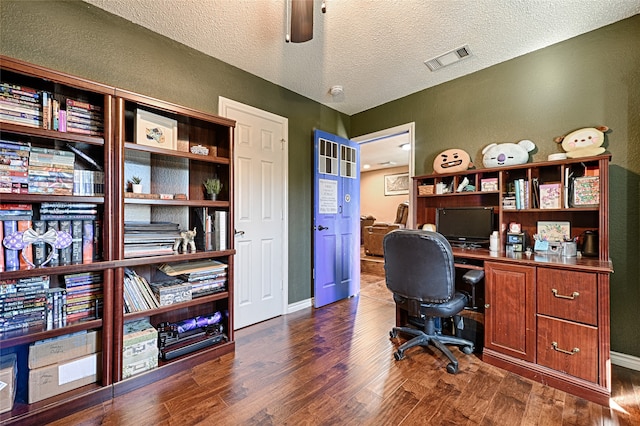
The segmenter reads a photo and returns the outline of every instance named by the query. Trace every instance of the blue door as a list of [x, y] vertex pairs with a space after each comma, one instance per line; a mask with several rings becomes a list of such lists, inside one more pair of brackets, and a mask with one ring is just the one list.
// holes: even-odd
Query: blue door
[[360, 245], [359, 202], [360, 196], [359, 147], [357, 143], [328, 133], [316, 130], [314, 134], [314, 221], [313, 226], [314, 286], [314, 304], [316, 308], [358, 294], [360, 285]]

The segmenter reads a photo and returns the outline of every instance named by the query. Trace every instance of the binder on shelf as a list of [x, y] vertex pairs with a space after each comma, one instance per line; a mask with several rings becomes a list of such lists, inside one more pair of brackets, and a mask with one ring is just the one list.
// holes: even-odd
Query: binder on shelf
[[214, 214], [214, 230], [215, 246], [215, 250], [222, 251], [227, 249], [227, 212], [222, 210], [216, 210]]

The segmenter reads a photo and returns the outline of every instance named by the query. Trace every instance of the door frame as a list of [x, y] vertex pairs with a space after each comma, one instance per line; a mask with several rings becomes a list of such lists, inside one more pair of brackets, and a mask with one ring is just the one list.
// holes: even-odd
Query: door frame
[[[393, 136], [404, 133], [408, 133], [409, 142], [411, 146], [411, 149], [409, 153], [409, 177], [411, 181], [415, 174], [415, 122], [408, 123], [389, 128], [352, 138], [351, 140], [360, 144], [375, 140]], [[409, 213], [407, 221], [407, 228], [415, 228], [413, 209], [412, 209], [414, 202], [414, 184], [409, 184], [409, 196], [410, 204]]]
[[[284, 161], [283, 168], [283, 232], [284, 236], [282, 246], [282, 253], [283, 253], [281, 265], [282, 269], [282, 278], [283, 282], [282, 287], [281, 315], [289, 314], [288, 295], [289, 283], [288, 276], [289, 254], [288, 248], [289, 244], [288, 223], [288, 176], [288, 162], [289, 158], [288, 153], [288, 118], [245, 104], [220, 96], [218, 98], [218, 107], [219, 115], [224, 116], [224, 112], [227, 107], [232, 107], [254, 115], [256, 115], [272, 121], [279, 122], [283, 125], [283, 138], [284, 140], [282, 144]], [[236, 133], [234, 128], [234, 145], [236, 142], [235, 138]], [[234, 149], [234, 157], [238, 151]], [[233, 239], [235, 230], [232, 230]], [[235, 164], [236, 157], [232, 160]]]

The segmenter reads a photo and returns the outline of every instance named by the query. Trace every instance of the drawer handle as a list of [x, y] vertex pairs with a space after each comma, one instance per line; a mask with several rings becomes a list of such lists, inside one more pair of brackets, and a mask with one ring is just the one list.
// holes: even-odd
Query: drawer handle
[[551, 290], [554, 296], [553, 297], [566, 299], [573, 300], [579, 296], [579, 292], [574, 291], [570, 296], [558, 294], [558, 290], [557, 289], [553, 289]]
[[554, 350], [568, 355], [573, 355], [581, 351], [580, 350], [578, 347], [574, 348], [570, 351], [565, 350], [558, 348], [558, 346], [557, 342], [552, 342], [551, 344]]

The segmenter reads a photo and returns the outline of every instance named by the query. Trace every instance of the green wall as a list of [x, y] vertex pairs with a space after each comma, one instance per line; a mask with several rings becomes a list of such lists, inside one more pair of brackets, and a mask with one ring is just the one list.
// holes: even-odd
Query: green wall
[[482, 167], [482, 147], [494, 142], [516, 142], [523, 139], [533, 140], [538, 145], [532, 161], [544, 161], [549, 153], [562, 152], [552, 139], [579, 128], [603, 125], [609, 126], [607, 149], [611, 154], [610, 213], [611, 255], [615, 272], [611, 278], [611, 345], [613, 351], [640, 357], [639, 321], [640, 285], [640, 14], [631, 18], [441, 85], [419, 92], [351, 117], [352, 137], [415, 121], [416, 147], [416, 175], [431, 173], [433, 160], [438, 153], [448, 148], [463, 148], [469, 153], [477, 166]]
[[21, 1], [1, 0], [0, 5], [0, 53], [68, 73], [216, 114], [219, 95], [289, 118], [289, 303], [301, 301], [311, 297], [312, 130], [316, 128], [340, 135], [353, 137], [410, 122], [416, 122], [416, 174], [429, 173], [436, 154], [449, 147], [462, 147], [481, 165], [481, 148], [492, 142], [510, 142], [531, 138], [538, 147], [532, 161], [543, 161], [549, 153], [560, 151], [552, 139], [577, 128], [598, 125], [609, 125], [608, 150], [612, 153], [611, 172], [611, 252], [615, 270], [611, 284], [611, 350], [640, 357], [640, 346], [637, 305], [640, 301], [640, 50], [640, 15], [458, 79], [349, 117], [292, 92], [165, 38], [87, 4], [76, 1]]
[[311, 298], [312, 156], [313, 143], [312, 132], [314, 128], [347, 137], [349, 130], [349, 117], [283, 88], [140, 27], [85, 3], [74, 1], [15, 1], [1, 0], [0, 5], [0, 52], [4, 55], [185, 106], [212, 113], [218, 114], [218, 96], [223, 96], [288, 118], [289, 122], [289, 303]]

